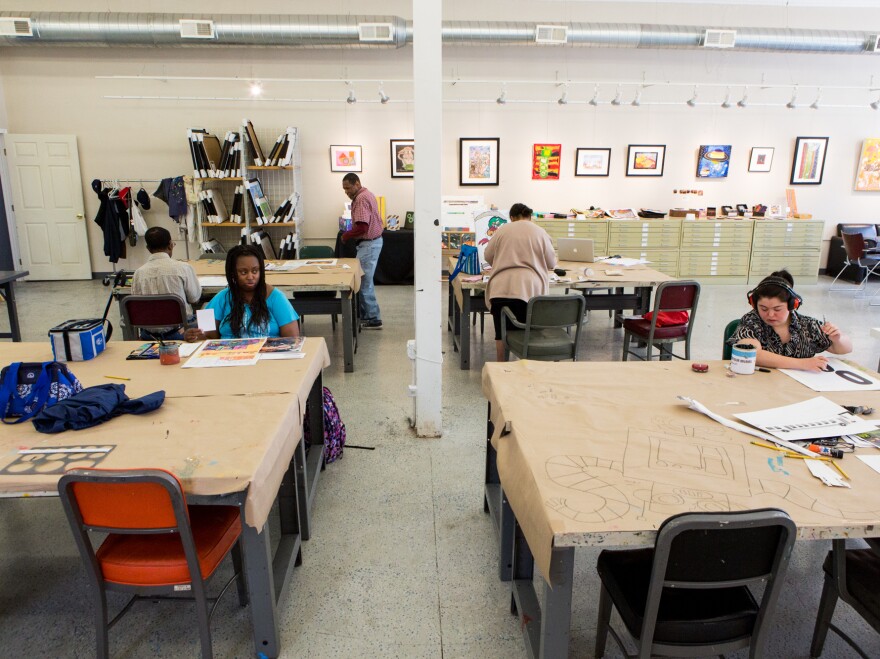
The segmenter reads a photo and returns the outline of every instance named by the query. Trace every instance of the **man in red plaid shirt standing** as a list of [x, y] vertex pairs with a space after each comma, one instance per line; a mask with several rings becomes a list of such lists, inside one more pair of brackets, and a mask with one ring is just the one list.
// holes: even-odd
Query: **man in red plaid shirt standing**
[[362, 186], [359, 177], [353, 173], [348, 173], [343, 179], [343, 190], [352, 201], [352, 229], [342, 235], [342, 242], [354, 240], [357, 246], [357, 256], [364, 273], [359, 293], [359, 308], [362, 321], [361, 327], [365, 329], [382, 329], [379, 306], [376, 298], [374, 284], [374, 275], [383, 243], [382, 234], [383, 228], [382, 221], [379, 215], [376, 197], [366, 188]]

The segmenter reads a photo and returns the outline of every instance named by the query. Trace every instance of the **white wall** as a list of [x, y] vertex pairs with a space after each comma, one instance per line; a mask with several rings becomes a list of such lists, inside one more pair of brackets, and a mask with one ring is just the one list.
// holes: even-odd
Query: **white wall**
[[[880, 220], [880, 195], [851, 191], [859, 148], [863, 138], [880, 136], [880, 113], [868, 109], [869, 92], [822, 91], [823, 103], [858, 103], [859, 109], [807, 109], [819, 86], [855, 85], [867, 88], [872, 74], [880, 81], [880, 56], [861, 56], [559, 48], [502, 48], [447, 46], [444, 50], [444, 75], [450, 78], [491, 80], [483, 85], [444, 85], [443, 189], [446, 194], [479, 193], [503, 208], [519, 200], [539, 210], [563, 211], [586, 206], [668, 208], [682, 203], [672, 189], [703, 188], [703, 205], [780, 203], [788, 185], [795, 136], [829, 136], [830, 142], [823, 185], [797, 187], [799, 209], [829, 222]], [[187, 126], [203, 126], [219, 132], [237, 126], [244, 115], [262, 127], [299, 126], [303, 156], [305, 240], [332, 245], [342, 204], [341, 175], [329, 172], [328, 145], [350, 143], [364, 146], [363, 184], [388, 198], [388, 212], [401, 214], [412, 208], [412, 181], [390, 177], [389, 140], [412, 138], [411, 94], [410, 74], [412, 50], [319, 50], [215, 48], [167, 49], [44, 48], [0, 48], [0, 94], [5, 88], [10, 132], [71, 133], [78, 137], [88, 216], [97, 212], [97, 201], [88, 184], [93, 178], [128, 177], [154, 179], [181, 174], [192, 168], [184, 137]], [[861, 30], [880, 23], [880, 10], [795, 10], [659, 4], [446, 0], [446, 20], [548, 20], [806, 27]], [[105, 99], [109, 95], [245, 97], [250, 78], [383, 78], [391, 104], [364, 103], [378, 98], [376, 83], [356, 83], [357, 105], [346, 105], [343, 84], [264, 83], [266, 97], [339, 99], [331, 103], [126, 100]], [[646, 80], [750, 84], [751, 108], [723, 110], [719, 106], [725, 89], [701, 87], [699, 100], [708, 105], [687, 108], [691, 87], [656, 86], [644, 90], [641, 108], [607, 106], [618, 82]], [[469, 136], [501, 137], [501, 183], [498, 187], [462, 188], [458, 187], [458, 138]], [[667, 144], [665, 175], [659, 179], [629, 178], [623, 175], [627, 144]], [[730, 178], [710, 181], [695, 178], [697, 148], [707, 142], [733, 145]], [[563, 143], [562, 180], [531, 181], [529, 156], [532, 143], [547, 141]], [[575, 147], [611, 147], [611, 176], [603, 179], [573, 177]], [[601, 80], [602, 107], [588, 107], [593, 85], [570, 85], [568, 106], [555, 104], [561, 89], [549, 85], [508, 83], [508, 105], [494, 104], [503, 80]], [[409, 18], [410, 2], [328, 1], [320, 4], [320, 13], [391, 14]], [[174, 2], [79, 2], [75, 10], [176, 11]], [[233, 82], [98, 80], [95, 75], [240, 76]], [[777, 148], [771, 173], [747, 173], [748, 152], [753, 145]], [[191, 2], [186, 9], [194, 13], [236, 12], [239, 2]], [[93, 271], [108, 271], [97, 228], [89, 224]], [[764, 83], [800, 85], [801, 110], [784, 109], [791, 90], [758, 89]], [[156, 201], [146, 221], [171, 227], [164, 204]], [[306, 9], [277, 1], [261, 3], [260, 10], [305, 13]], [[31, 0], [33, 10], [71, 10], [59, 0]], [[137, 267], [146, 255], [141, 245], [123, 267]], [[624, 102], [631, 101], [636, 87], [624, 86]], [[0, 0], [0, 10], [19, 8], [10, 0]], [[741, 96], [742, 86], [733, 87], [733, 101]], [[676, 101], [676, 105], [650, 105], [657, 101]], [[540, 104], [515, 103], [526, 100], [548, 101]]]

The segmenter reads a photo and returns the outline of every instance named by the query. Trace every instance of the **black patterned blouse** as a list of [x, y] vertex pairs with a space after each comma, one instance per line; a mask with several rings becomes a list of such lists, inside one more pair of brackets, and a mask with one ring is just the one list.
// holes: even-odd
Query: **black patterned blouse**
[[800, 358], [809, 358], [827, 349], [832, 345], [832, 340], [821, 330], [822, 322], [814, 318], [800, 315], [795, 311], [790, 312], [790, 341], [783, 344], [775, 330], [763, 321], [754, 309], [743, 316], [739, 326], [728, 342], [732, 345], [743, 339], [757, 339], [764, 350], [787, 357]]

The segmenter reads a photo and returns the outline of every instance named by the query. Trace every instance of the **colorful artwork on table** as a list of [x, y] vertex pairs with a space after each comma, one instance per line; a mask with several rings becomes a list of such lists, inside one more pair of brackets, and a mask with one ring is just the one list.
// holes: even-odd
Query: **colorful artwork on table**
[[481, 263], [485, 261], [484, 254], [485, 249], [494, 234], [505, 224], [509, 223], [509, 219], [506, 212], [498, 210], [488, 211], [479, 214], [474, 218], [475, 236], [479, 257]]
[[534, 144], [532, 154], [532, 180], [558, 180], [560, 175], [561, 148], [561, 144]]
[[791, 179], [790, 183], [794, 185], [803, 184], [819, 185], [822, 181], [826, 154], [829, 138], [825, 137], [797, 137], [796, 141], [795, 152], [792, 165]]
[[880, 138], [869, 138], [864, 140], [859, 160], [854, 189], [857, 191], [880, 191]]
[[700, 145], [696, 176], [700, 178], [723, 178], [728, 176], [731, 151], [731, 145]]

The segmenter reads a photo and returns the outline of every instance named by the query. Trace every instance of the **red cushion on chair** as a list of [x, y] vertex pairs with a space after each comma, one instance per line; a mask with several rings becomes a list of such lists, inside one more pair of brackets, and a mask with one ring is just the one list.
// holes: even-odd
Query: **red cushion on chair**
[[[688, 324], [665, 327], [656, 327], [654, 335], [654, 339], [667, 339], [684, 338], [687, 336]], [[650, 332], [651, 321], [640, 318], [638, 319], [628, 319], [624, 320], [624, 329], [634, 334], [647, 338]]]
[[[689, 313], [686, 311], [676, 311], [666, 312], [662, 311], [658, 313], [657, 323], [657, 327], [663, 327], [681, 325], [686, 325], [689, 320]], [[650, 321], [653, 316], [653, 311], [650, 311], [642, 316], [646, 320]]]
[[[140, 535], [110, 533], [96, 553], [105, 581], [123, 584], [151, 586], [188, 583], [192, 580], [178, 533]], [[203, 578], [210, 576], [240, 536], [242, 530], [239, 508], [224, 506], [189, 506], [189, 514], [191, 527]]]

